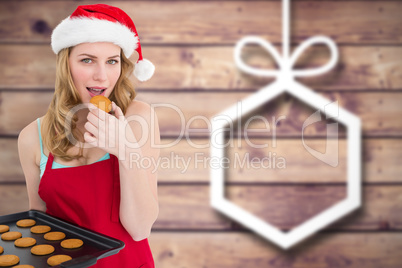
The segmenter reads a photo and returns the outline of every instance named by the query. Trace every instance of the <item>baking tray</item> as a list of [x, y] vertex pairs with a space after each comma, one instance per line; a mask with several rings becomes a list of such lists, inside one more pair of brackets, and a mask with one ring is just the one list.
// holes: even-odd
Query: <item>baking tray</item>
[[[50, 267], [47, 263], [47, 259], [53, 255], [64, 254], [71, 256], [74, 259], [53, 267], [68, 268], [79, 268], [88, 267], [95, 264], [98, 260], [118, 253], [124, 246], [123, 242], [105, 235], [82, 228], [46, 214], [42, 212], [33, 210], [1, 216], [0, 217], [0, 224], [4, 224], [9, 226], [11, 231], [17, 231], [22, 233], [22, 237], [33, 237], [37, 241], [36, 245], [47, 244], [54, 246], [55, 250], [54, 253], [44, 256], [34, 256], [30, 251], [32, 247], [24, 248], [19, 248], [14, 245], [14, 241], [4, 241], [0, 239], [0, 245], [5, 249], [3, 254], [12, 254], [17, 255], [20, 259], [20, 264], [28, 264], [32, 265], [36, 268]], [[37, 225], [47, 225], [51, 227], [52, 231], [60, 231], [66, 234], [66, 239], [77, 238], [83, 240], [84, 244], [81, 248], [75, 249], [64, 249], [59, 245], [62, 240], [56, 241], [49, 241], [44, 238], [44, 234], [34, 234], [30, 232], [30, 228], [23, 228], [16, 226], [16, 222], [21, 219], [34, 219]]]

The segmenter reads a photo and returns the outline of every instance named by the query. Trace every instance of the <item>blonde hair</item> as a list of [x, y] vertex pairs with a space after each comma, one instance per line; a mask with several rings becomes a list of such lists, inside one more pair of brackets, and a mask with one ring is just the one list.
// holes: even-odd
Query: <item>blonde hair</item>
[[[82, 102], [75, 86], [74, 85], [69, 66], [69, 57], [71, 48], [65, 48], [58, 53], [57, 57], [55, 89], [54, 95], [47, 112], [42, 120], [41, 129], [44, 146], [55, 156], [59, 157], [64, 160], [68, 161], [82, 157], [83, 148], [81, 146], [78, 154], [74, 155], [68, 155], [66, 151], [75, 145], [71, 143], [69, 137], [73, 136], [75, 140], [83, 135], [76, 127], [78, 116], [74, 115], [69, 126], [67, 118], [71, 110]], [[109, 97], [110, 100], [115, 102], [122, 110], [125, 115], [127, 108], [136, 95], [134, 87], [129, 78], [132, 73], [134, 67], [132, 62], [123, 55], [125, 54], [121, 52], [121, 73], [113, 91]]]

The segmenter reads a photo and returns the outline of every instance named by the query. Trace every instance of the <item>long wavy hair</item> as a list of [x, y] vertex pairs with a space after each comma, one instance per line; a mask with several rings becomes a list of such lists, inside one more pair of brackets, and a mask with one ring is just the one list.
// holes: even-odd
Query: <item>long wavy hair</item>
[[[56, 73], [55, 90], [54, 95], [47, 112], [42, 120], [41, 129], [44, 146], [55, 156], [59, 157], [64, 160], [68, 161], [79, 158], [83, 156], [83, 148], [81, 145], [78, 154], [74, 155], [67, 154], [67, 151], [72, 147], [77, 145], [71, 142], [69, 137], [73, 136], [75, 140], [80, 140], [83, 134], [76, 127], [78, 117], [75, 113], [69, 121], [71, 110], [82, 102], [75, 86], [74, 85], [69, 66], [69, 56], [72, 48], [65, 48], [58, 53], [56, 63]], [[121, 73], [113, 91], [109, 97], [110, 100], [115, 102], [122, 110], [125, 115], [129, 105], [136, 95], [134, 87], [129, 78], [132, 73], [134, 66], [132, 62], [124, 56], [124, 54], [121, 50]]]

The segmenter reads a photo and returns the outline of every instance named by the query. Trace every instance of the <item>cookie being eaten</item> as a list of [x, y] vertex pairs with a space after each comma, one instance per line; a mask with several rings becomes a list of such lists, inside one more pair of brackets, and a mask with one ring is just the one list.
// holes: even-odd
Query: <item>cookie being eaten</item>
[[112, 110], [112, 103], [107, 97], [100, 95], [98, 95], [91, 98], [90, 103], [94, 104], [96, 106], [100, 109], [108, 113]]

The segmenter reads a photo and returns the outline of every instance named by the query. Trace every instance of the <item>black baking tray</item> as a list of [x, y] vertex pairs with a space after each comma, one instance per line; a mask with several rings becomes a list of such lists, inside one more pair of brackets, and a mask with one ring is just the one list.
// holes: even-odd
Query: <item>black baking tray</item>
[[[97, 260], [116, 254], [125, 246], [123, 242], [105, 235], [82, 228], [36, 210], [31, 210], [23, 212], [0, 216], [0, 224], [4, 224], [9, 226], [11, 231], [17, 231], [22, 233], [22, 237], [33, 237], [37, 241], [36, 245], [45, 244], [49, 244], [55, 247], [54, 253], [44, 256], [34, 256], [30, 251], [32, 247], [24, 248], [19, 248], [14, 245], [14, 241], [4, 241], [0, 239], [0, 245], [5, 249], [3, 254], [12, 254], [17, 255], [20, 259], [19, 264], [29, 264], [37, 268], [51, 267], [47, 263], [47, 259], [53, 255], [64, 254], [71, 256], [73, 259], [53, 267], [68, 268], [81, 268], [90, 266], [96, 264]], [[30, 232], [30, 228], [23, 228], [16, 226], [16, 222], [21, 219], [34, 219], [37, 225], [47, 225], [51, 227], [52, 231], [60, 231], [66, 234], [66, 239], [75, 238], [83, 240], [84, 244], [81, 248], [75, 249], [65, 249], [60, 246], [61, 241], [49, 241], [44, 239], [44, 234], [34, 234]]]

